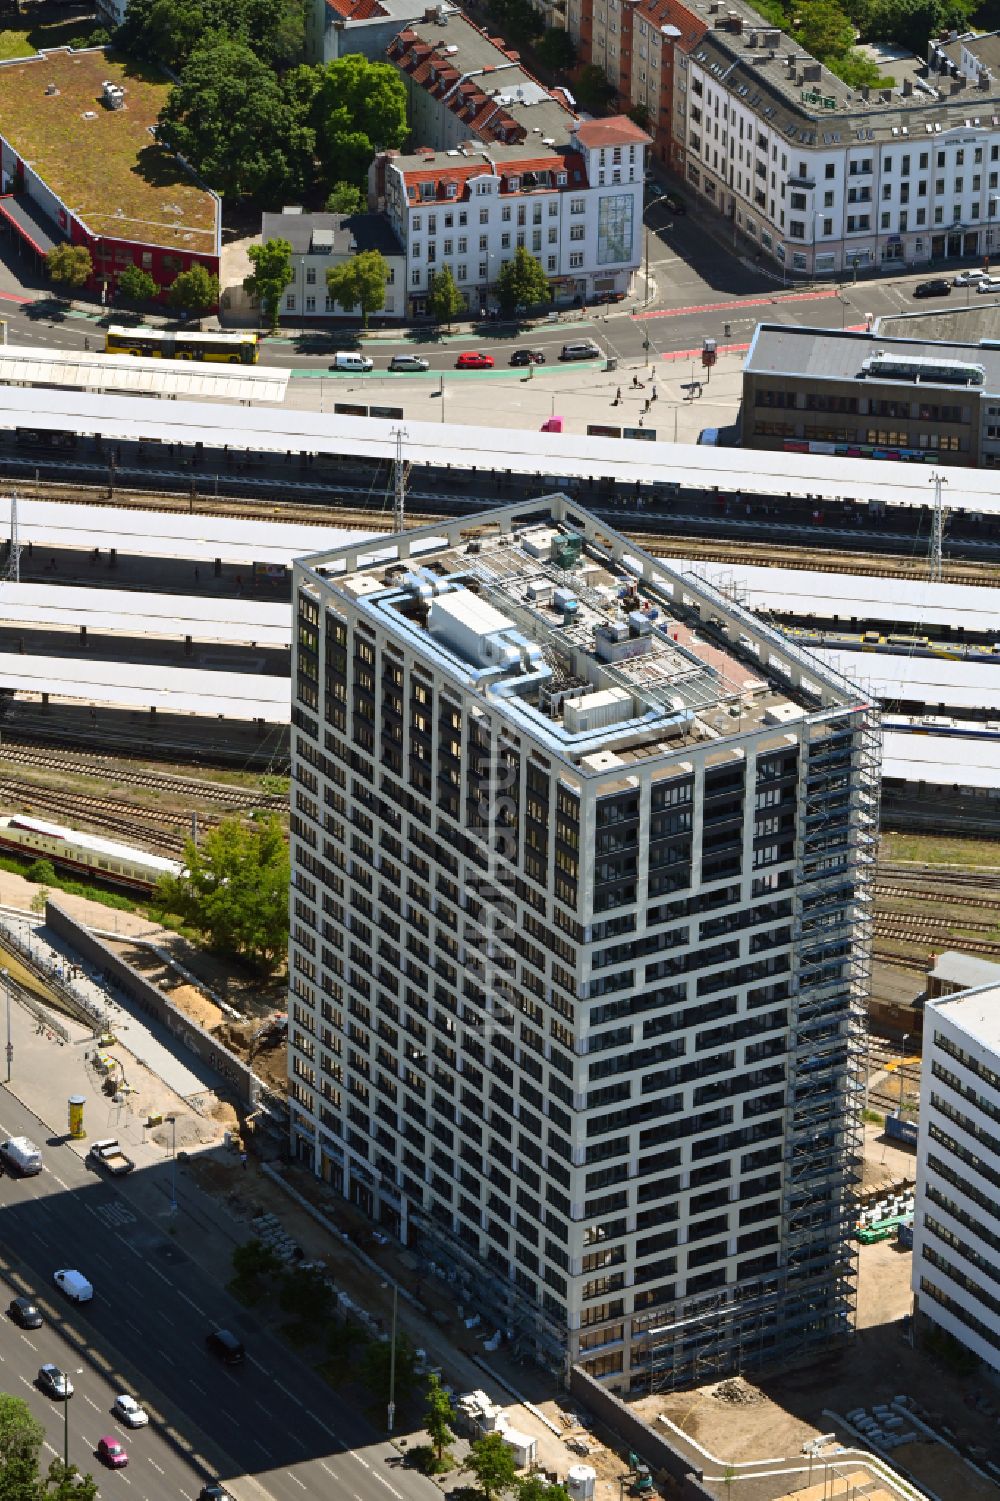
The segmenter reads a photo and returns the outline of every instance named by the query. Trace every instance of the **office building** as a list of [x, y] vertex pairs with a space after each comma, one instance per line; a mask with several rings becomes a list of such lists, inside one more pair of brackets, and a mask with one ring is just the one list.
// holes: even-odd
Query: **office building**
[[995, 982], [926, 1003], [912, 1275], [917, 1314], [965, 1345], [995, 1373], [1000, 1371], [1000, 1010], [1000, 985]]
[[764, 323], [755, 328], [743, 370], [742, 443], [747, 448], [851, 457], [991, 468], [1000, 464], [1000, 348], [995, 341], [960, 343]]
[[558, 1372], [574, 1361], [620, 1390], [659, 1389], [825, 1350], [851, 1328], [855, 1278], [853, 1228], [872, 873], [879, 822], [876, 716], [861, 693], [706, 583], [656, 562], [558, 495], [309, 558], [296, 565], [289, 1069], [293, 1151], [453, 1283], [454, 1301]]

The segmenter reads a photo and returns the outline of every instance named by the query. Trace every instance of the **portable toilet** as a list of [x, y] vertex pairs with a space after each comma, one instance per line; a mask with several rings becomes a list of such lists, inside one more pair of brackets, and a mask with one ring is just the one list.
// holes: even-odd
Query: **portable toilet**
[[579, 1464], [572, 1466], [568, 1472], [566, 1485], [569, 1501], [593, 1501], [596, 1489], [596, 1471], [592, 1466]]

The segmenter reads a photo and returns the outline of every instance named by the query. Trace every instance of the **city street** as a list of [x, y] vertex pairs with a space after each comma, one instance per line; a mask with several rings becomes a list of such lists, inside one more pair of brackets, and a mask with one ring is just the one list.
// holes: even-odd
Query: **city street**
[[[257, 1328], [253, 1314], [211, 1283], [170, 1234], [169, 1211], [152, 1218], [137, 1206], [157, 1169], [144, 1169], [119, 1190], [89, 1170], [74, 1152], [39, 1133], [39, 1122], [6, 1092], [0, 1099], [0, 1132], [29, 1135], [42, 1147], [47, 1171], [29, 1180], [0, 1176], [2, 1308], [22, 1292], [36, 1298], [46, 1320], [43, 1329], [23, 1333], [5, 1317], [0, 1356], [4, 1389], [22, 1396], [46, 1427], [46, 1458], [62, 1453], [66, 1417], [70, 1460], [100, 1476], [102, 1493], [151, 1501], [174, 1495], [193, 1501], [205, 1480], [219, 1476], [239, 1501], [294, 1501], [305, 1491], [351, 1496], [356, 1501], [427, 1501], [438, 1493], [429, 1481], [399, 1466], [398, 1453], [377, 1440], [369, 1425], [286, 1349]], [[205, 1334], [221, 1324], [234, 1330], [247, 1346], [247, 1364], [231, 1371], [205, 1349]], [[67, 1407], [47, 1400], [33, 1384], [39, 1367], [49, 1360], [68, 1372], [76, 1390]], [[67, 1265], [81, 1271], [96, 1288], [92, 1303], [72, 1305], [53, 1285], [52, 1272]], [[151, 1415], [150, 1427], [131, 1432], [116, 1424], [109, 1411], [117, 1392], [134, 1394]], [[104, 1471], [94, 1453], [99, 1438], [107, 1433], [122, 1440], [131, 1460], [123, 1471]]]

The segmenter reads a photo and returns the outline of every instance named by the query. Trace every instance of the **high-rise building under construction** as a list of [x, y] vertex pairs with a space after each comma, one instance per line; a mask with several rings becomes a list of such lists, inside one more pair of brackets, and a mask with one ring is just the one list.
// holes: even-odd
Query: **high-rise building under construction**
[[878, 819], [878, 725], [866, 696], [711, 585], [651, 558], [559, 495], [309, 558], [296, 565], [289, 1059], [293, 1150], [453, 1287], [451, 1300], [522, 1350], [562, 1371], [573, 1361], [620, 1390], [655, 1389], [800, 1357], [848, 1333], [854, 1308], [853, 1191], [857, 1168], [870, 914]]

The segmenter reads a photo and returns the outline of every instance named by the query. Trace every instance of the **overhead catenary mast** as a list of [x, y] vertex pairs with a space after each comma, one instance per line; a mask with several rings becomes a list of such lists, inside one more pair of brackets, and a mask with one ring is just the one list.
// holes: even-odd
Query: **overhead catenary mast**
[[394, 463], [394, 533], [402, 533], [405, 528], [405, 494], [406, 476], [403, 455], [403, 439], [408, 436], [406, 428], [396, 427], [390, 434], [396, 438], [396, 455]]

